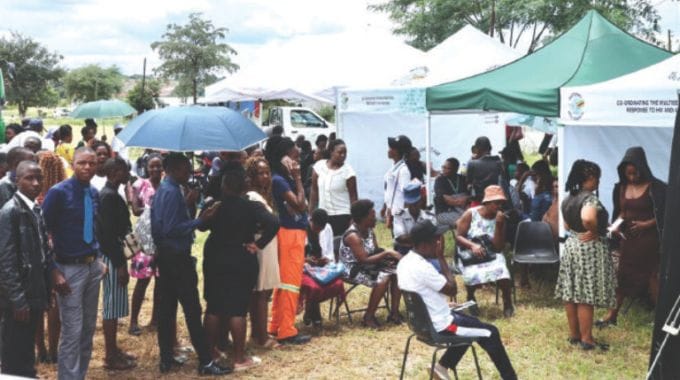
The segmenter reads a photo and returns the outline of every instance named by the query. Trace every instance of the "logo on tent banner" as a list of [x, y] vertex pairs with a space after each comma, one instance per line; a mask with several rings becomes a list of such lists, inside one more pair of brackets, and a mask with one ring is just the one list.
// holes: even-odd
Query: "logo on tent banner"
[[582, 117], [584, 113], [585, 101], [579, 93], [572, 93], [568, 98], [568, 113], [569, 117], [573, 120], [578, 120]]

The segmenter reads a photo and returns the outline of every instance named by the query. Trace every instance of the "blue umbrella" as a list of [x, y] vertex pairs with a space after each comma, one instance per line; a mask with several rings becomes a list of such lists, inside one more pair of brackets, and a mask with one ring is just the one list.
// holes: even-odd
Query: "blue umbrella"
[[127, 146], [150, 148], [182, 152], [202, 150], [215, 151], [240, 151], [265, 139], [266, 135], [258, 126], [238, 112], [222, 107], [187, 106], [189, 107], [171, 107], [145, 112], [131, 121], [117, 137]]

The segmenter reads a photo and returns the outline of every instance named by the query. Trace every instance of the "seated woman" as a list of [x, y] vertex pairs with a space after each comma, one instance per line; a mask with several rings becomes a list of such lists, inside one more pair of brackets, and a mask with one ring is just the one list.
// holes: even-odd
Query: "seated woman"
[[387, 321], [398, 324], [403, 320], [399, 314], [400, 291], [397, 285], [396, 270], [396, 263], [401, 259], [402, 255], [394, 251], [388, 251], [378, 248], [377, 240], [373, 230], [376, 224], [376, 214], [373, 201], [363, 199], [355, 202], [351, 207], [351, 212], [353, 223], [343, 236], [340, 247], [340, 259], [345, 267], [344, 277], [353, 282], [361, 284], [372, 288], [368, 306], [363, 318], [364, 325], [373, 328], [380, 327], [375, 314], [380, 301], [389, 287], [392, 297], [390, 306], [391, 310]]
[[308, 272], [314, 267], [322, 267], [331, 272], [337, 271], [336, 260], [334, 255], [333, 230], [329, 221], [329, 216], [325, 210], [317, 208], [311, 215], [307, 233], [306, 263], [302, 281], [300, 301], [305, 303], [305, 310], [303, 318], [305, 325], [312, 325], [317, 328], [322, 327], [322, 320], [319, 303], [337, 297], [344, 299], [344, 285], [340, 276], [323, 285]]
[[[466, 250], [478, 258], [483, 258], [488, 254], [487, 250], [492, 250], [495, 256], [492, 260], [475, 264], [464, 265], [459, 256], [458, 263], [467, 291], [467, 301], [475, 300], [474, 292], [476, 288], [485, 283], [496, 282], [502, 291], [505, 317], [509, 318], [515, 313], [512, 303], [510, 274], [504, 257], [502, 253], [505, 243], [505, 216], [501, 209], [506, 200], [502, 187], [495, 185], [489, 185], [484, 191], [484, 197], [482, 201], [482, 205], [468, 209], [458, 221], [456, 232], [456, 241], [462, 251]], [[485, 248], [484, 240], [489, 243]]]
[[[209, 222], [201, 226], [202, 230], [210, 229], [210, 234], [204, 246], [203, 272], [204, 276], [204, 296], [207, 302], [205, 321], [206, 335], [214, 360], [220, 356], [216, 349], [220, 334], [220, 321], [228, 317], [230, 333], [233, 339], [233, 351], [234, 371], [245, 370], [260, 363], [259, 358], [245, 356], [246, 320], [245, 316], [249, 308], [251, 294], [257, 283], [259, 269], [257, 251], [266, 247], [275, 237], [279, 227], [277, 219], [259, 202], [246, 200], [242, 196], [246, 188], [245, 171], [239, 162], [229, 162], [224, 164], [220, 171], [222, 178], [222, 194], [219, 209], [215, 217]], [[255, 240], [255, 233], [262, 231], [259, 239]]]

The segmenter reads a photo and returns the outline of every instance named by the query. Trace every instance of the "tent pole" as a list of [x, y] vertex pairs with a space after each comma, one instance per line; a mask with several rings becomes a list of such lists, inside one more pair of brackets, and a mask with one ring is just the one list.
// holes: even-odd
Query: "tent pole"
[[425, 154], [426, 164], [426, 171], [425, 180], [427, 199], [427, 204], [428, 206], [432, 204], [432, 197], [430, 184], [431, 182], [431, 119], [431, 114], [428, 112], [425, 131], [426, 133], [425, 137], [426, 141], [426, 150]]

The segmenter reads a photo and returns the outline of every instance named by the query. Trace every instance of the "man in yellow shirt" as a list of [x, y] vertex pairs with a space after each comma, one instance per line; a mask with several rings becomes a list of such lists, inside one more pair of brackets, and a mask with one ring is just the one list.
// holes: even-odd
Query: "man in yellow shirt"
[[66, 124], [59, 127], [58, 134], [60, 141], [54, 152], [61, 157], [63, 157], [68, 163], [72, 162], [74, 153], [74, 148], [72, 144], [73, 137], [72, 132], [72, 126]]

